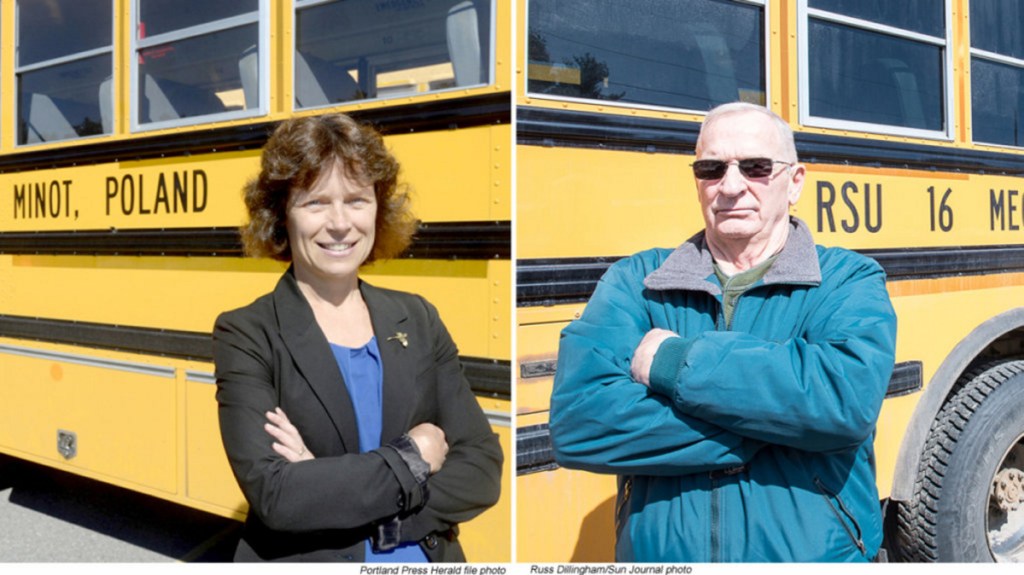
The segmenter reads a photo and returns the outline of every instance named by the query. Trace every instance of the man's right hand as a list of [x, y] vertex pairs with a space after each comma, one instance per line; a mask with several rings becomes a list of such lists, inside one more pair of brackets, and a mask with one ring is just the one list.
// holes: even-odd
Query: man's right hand
[[678, 334], [669, 330], [656, 328], [647, 332], [639, 344], [634, 353], [631, 363], [631, 374], [634, 380], [646, 386], [650, 386], [650, 371], [653, 363], [654, 357], [660, 346], [667, 339], [673, 337], [678, 337]]
[[431, 474], [435, 473], [440, 470], [445, 460], [449, 447], [446, 441], [444, 430], [431, 423], [421, 423], [410, 430], [408, 434], [419, 450], [421, 456], [429, 465]]

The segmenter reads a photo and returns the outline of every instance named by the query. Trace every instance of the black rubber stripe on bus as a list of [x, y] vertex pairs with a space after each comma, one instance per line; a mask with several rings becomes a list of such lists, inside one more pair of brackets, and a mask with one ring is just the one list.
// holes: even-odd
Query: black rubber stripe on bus
[[551, 443], [549, 425], [546, 423], [535, 425], [516, 428], [516, 467], [517, 475], [526, 475], [532, 473], [557, 469], [559, 466], [555, 460]]
[[511, 361], [465, 356], [459, 356], [463, 367], [463, 371], [475, 394], [479, 396], [486, 396], [506, 400], [511, 400]]
[[516, 261], [517, 295], [517, 303], [518, 307], [537, 306], [548, 306], [588, 301], [596, 286], [598, 281], [609, 267], [621, 257], [595, 257], [585, 258], [521, 259]]
[[[549, 423], [521, 427], [516, 430], [516, 464], [517, 476], [556, 469], [560, 466], [555, 460], [551, 443]], [[897, 397], [918, 391], [922, 388], [922, 364], [919, 360], [896, 363], [887, 389], [886, 398]]]
[[[196, 361], [212, 362], [212, 342], [210, 333], [180, 331], [6, 315], [0, 315], [0, 337], [69, 345]], [[508, 400], [511, 398], [511, 361], [467, 356], [459, 356], [466, 376], [475, 395]]]
[[[261, 148], [279, 122], [265, 121], [258, 123], [224, 127], [206, 128], [199, 126], [171, 134], [151, 135], [134, 135], [128, 138], [107, 142], [86, 142], [53, 149], [21, 151], [0, 156], [0, 173], [39, 169], [52, 169], [118, 161], [122, 162]], [[386, 107], [369, 110], [341, 110], [360, 121], [372, 124], [385, 135], [447, 130], [490, 125], [509, 124], [511, 120], [511, 95], [507, 92]]]
[[[0, 232], [0, 254], [21, 255], [148, 255], [214, 257], [239, 257], [243, 255], [238, 229], [233, 227], [203, 228], [121, 229], [87, 231]], [[453, 222], [421, 223], [408, 250], [402, 255], [402, 259], [480, 260], [509, 259], [511, 255], [511, 223], [507, 221]]]
[[[591, 112], [520, 107], [517, 111], [517, 140], [520, 145], [618, 150], [653, 153], [694, 154], [700, 123], [654, 118], [646, 118]], [[836, 164], [999, 175], [1024, 175], [1024, 163], [1020, 154], [888, 141], [875, 138], [859, 138], [797, 132], [795, 138], [799, 157], [803, 162]]]
[[[990, 246], [884, 249], [866, 249], [857, 251], [876, 260], [885, 269], [889, 281], [901, 281], [1024, 272], [1024, 246], [1014, 245]], [[588, 300], [604, 272], [620, 257], [595, 257], [590, 258], [528, 259], [517, 260], [517, 303], [519, 307], [544, 306], [583, 302]]]

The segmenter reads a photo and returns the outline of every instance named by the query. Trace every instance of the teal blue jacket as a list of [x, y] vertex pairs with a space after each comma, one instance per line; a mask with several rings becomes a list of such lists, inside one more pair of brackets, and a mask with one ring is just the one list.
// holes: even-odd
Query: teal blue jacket
[[[581, 317], [562, 330], [549, 422], [556, 460], [565, 467], [618, 475], [616, 560], [623, 561], [745, 561], [869, 561], [877, 554], [882, 538], [880, 504], [875, 482], [873, 435], [894, 362], [896, 321], [879, 264], [849, 250], [816, 246], [806, 225], [793, 217], [787, 243], [766, 275], [738, 298], [730, 327], [723, 326], [721, 288], [702, 232], [675, 250], [653, 249], [619, 261], [605, 273]], [[652, 328], [665, 328], [680, 335], [663, 343], [654, 358], [649, 389], [630, 378], [630, 360], [643, 335]]]

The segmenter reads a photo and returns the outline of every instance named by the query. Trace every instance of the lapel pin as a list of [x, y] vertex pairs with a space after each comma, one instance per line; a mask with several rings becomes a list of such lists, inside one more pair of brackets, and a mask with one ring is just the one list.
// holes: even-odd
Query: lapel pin
[[402, 346], [404, 348], [408, 347], [408, 334], [404, 332], [399, 332], [394, 335], [387, 338], [387, 341], [397, 340]]

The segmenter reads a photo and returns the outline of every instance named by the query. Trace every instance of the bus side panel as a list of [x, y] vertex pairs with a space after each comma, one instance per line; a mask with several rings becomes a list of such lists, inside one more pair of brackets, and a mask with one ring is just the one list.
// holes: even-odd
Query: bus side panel
[[511, 409], [510, 403], [506, 401], [477, 397], [485, 413], [500, 415], [491, 418], [492, 430], [497, 434], [505, 459], [502, 471], [501, 484], [501, 496], [497, 504], [470, 521], [459, 526], [459, 538], [469, 562], [511, 562], [511, 536], [512, 516], [511, 507], [512, 495], [511, 488], [514, 465], [512, 446], [512, 430], [505, 416]]
[[387, 144], [402, 166], [401, 180], [408, 183], [413, 196], [413, 211], [422, 221], [474, 221], [511, 219], [509, 176], [510, 171], [508, 150], [511, 140], [510, 126], [501, 125], [452, 131], [388, 136]]
[[[7, 339], [0, 341], [0, 373], [4, 374], [3, 397], [0, 407], [0, 444], [16, 455], [22, 454], [58, 465], [118, 479], [121, 484], [135, 484], [171, 494], [176, 493], [177, 386], [172, 369], [160, 374], [161, 367], [126, 361], [103, 353], [85, 355], [79, 350]], [[76, 454], [66, 461], [58, 450], [58, 431], [75, 434]]]
[[700, 229], [702, 224], [696, 193], [688, 166], [692, 159], [688, 156], [564, 148], [548, 148], [518, 145], [517, 228], [531, 233], [518, 233], [517, 240], [517, 258], [539, 258], [603, 256], [623, 256], [654, 246], [674, 247]]
[[187, 477], [186, 488], [188, 498], [208, 503], [222, 509], [221, 514], [244, 520], [247, 505], [230, 468], [221, 440], [215, 395], [216, 388], [210, 375], [198, 376], [191, 374], [186, 379], [187, 408], [186, 419], [186, 447]]
[[[518, 497], [516, 518], [518, 562], [609, 562], [614, 560], [615, 533], [614, 514], [616, 486], [616, 476], [589, 473], [561, 468], [520, 474], [517, 478]], [[517, 421], [519, 428], [547, 422], [547, 416], [546, 412], [540, 414], [520, 416]]]

